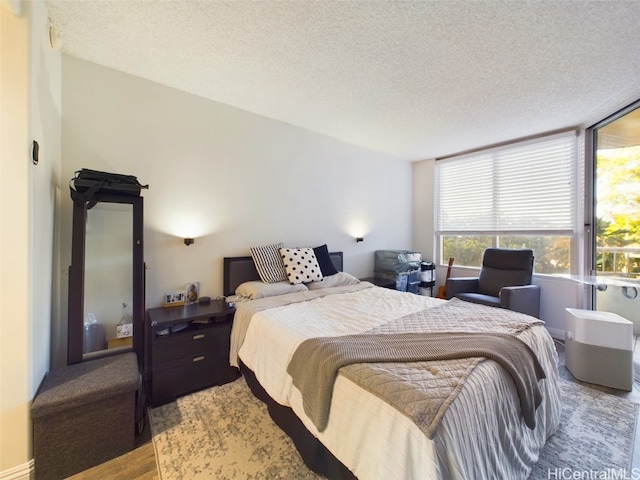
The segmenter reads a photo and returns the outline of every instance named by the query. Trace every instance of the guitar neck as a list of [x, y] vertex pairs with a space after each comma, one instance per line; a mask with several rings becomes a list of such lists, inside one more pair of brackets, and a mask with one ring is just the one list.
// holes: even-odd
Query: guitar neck
[[454, 258], [453, 257], [449, 258], [445, 282], [450, 278], [452, 267], [454, 262]]

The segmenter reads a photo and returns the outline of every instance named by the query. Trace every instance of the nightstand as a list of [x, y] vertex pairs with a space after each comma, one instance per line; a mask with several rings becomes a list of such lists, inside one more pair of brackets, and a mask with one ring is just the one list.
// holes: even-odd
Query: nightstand
[[230, 336], [233, 319], [234, 309], [228, 307], [223, 300], [217, 300], [207, 304], [195, 304], [183, 306], [154, 308], [147, 311], [147, 351], [149, 355], [148, 361], [147, 382], [151, 406], [155, 407], [173, 401], [179, 396], [201, 389], [230, 382], [236, 379], [239, 374], [238, 369], [230, 366], [229, 359]]

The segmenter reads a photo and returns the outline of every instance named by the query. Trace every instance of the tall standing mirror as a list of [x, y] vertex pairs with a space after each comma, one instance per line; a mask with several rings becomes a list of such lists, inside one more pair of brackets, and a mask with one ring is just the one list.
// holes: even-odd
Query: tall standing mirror
[[133, 266], [132, 225], [132, 204], [99, 203], [87, 212], [85, 243], [84, 327], [83, 340], [83, 354], [85, 358], [105, 349], [132, 347], [132, 306], [133, 279], [131, 274]]
[[108, 194], [96, 193], [89, 202], [75, 199], [73, 209], [72, 263], [69, 273], [68, 364], [74, 363], [132, 349], [138, 354], [139, 361], [142, 360], [144, 317], [144, 271], [143, 248], [143, 198], [129, 195]]

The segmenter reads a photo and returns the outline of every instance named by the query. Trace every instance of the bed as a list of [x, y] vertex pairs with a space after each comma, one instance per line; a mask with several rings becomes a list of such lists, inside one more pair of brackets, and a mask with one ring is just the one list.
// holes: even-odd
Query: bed
[[[541, 321], [525, 315], [457, 300], [448, 301], [382, 288], [366, 282], [331, 283], [331, 276], [325, 287], [237, 302], [231, 341], [230, 363], [240, 368], [254, 394], [266, 403], [273, 419], [293, 440], [305, 463], [313, 470], [329, 478], [385, 479], [390, 478], [479, 478], [527, 478], [547, 439], [556, 431], [560, 416], [560, 395], [558, 390], [557, 357], [553, 342]], [[532, 409], [526, 408], [517, 390], [520, 385], [503, 364], [482, 358], [357, 363], [340, 368], [331, 387], [327, 417], [320, 423], [311, 409], [303, 383], [289, 373], [299, 347], [320, 337], [361, 338], [363, 334], [395, 334], [399, 325], [403, 335], [414, 328], [421, 334], [451, 336], [496, 334], [514, 336], [531, 351], [544, 376], [535, 385], [540, 404]], [[251, 256], [224, 258], [224, 296], [232, 296], [240, 285], [260, 279]], [[338, 272], [342, 271], [342, 252], [329, 254]]]

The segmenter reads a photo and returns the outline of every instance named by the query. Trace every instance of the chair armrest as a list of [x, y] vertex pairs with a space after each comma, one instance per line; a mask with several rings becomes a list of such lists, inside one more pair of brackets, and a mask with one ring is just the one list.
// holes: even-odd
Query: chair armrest
[[515, 286], [503, 287], [500, 291], [500, 307], [530, 315], [539, 319], [540, 293], [540, 285], [526, 285], [524, 286]]
[[445, 293], [446, 299], [450, 299], [459, 293], [476, 293], [478, 288], [478, 277], [456, 277], [447, 279], [445, 286]]

